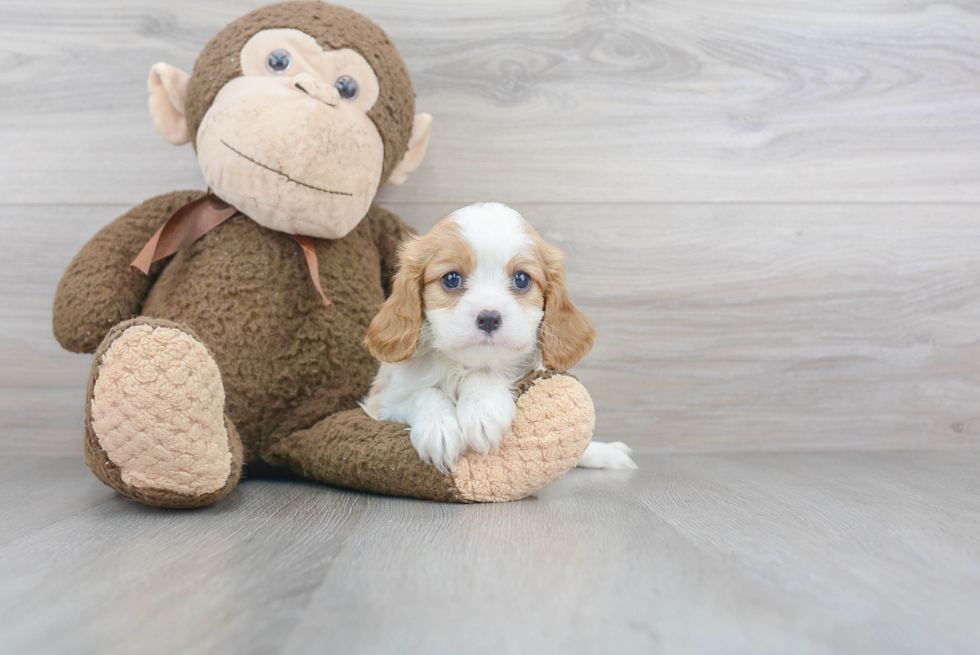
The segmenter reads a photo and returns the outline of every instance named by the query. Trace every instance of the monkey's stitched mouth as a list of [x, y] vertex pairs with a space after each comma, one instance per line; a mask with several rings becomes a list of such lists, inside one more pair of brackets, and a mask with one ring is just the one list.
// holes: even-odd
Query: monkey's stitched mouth
[[329, 190], [314, 186], [295, 179], [283, 172], [272, 168], [248, 156], [231, 146], [223, 140], [219, 141], [233, 152], [248, 161], [260, 167], [283, 177], [287, 180], [304, 187], [321, 192], [334, 195], [339, 195], [352, 197], [352, 193]]

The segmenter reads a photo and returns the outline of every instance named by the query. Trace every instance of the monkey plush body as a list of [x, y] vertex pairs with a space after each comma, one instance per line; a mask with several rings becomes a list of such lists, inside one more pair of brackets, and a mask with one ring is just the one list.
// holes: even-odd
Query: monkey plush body
[[[355, 12], [320, 2], [288, 2], [259, 9], [228, 25], [202, 52], [191, 76], [159, 63], [150, 74], [151, 109], [156, 127], [172, 143], [194, 142], [205, 179], [216, 195], [239, 211], [151, 265], [146, 274], [130, 270], [130, 263], [179, 210], [201, 197], [203, 192], [175, 192], [148, 200], [101, 230], [72, 261], [59, 285], [54, 308], [54, 334], [66, 349], [95, 354], [86, 403], [85, 460], [102, 481], [127, 496], [155, 506], [192, 507], [216, 503], [237, 485], [245, 466], [256, 473], [277, 467], [325, 483], [382, 493], [456, 502], [504, 501], [523, 497], [551, 483], [574, 465], [590, 440], [595, 415], [588, 395], [573, 377], [547, 370], [523, 380], [514, 427], [496, 454], [465, 456], [448, 476], [420, 461], [403, 426], [373, 421], [358, 406], [378, 366], [362, 343], [368, 327], [390, 289], [400, 242], [411, 231], [398, 217], [372, 204], [377, 189], [386, 182], [399, 183], [422, 161], [431, 117], [414, 114], [414, 94], [403, 61], [382, 30]], [[330, 304], [317, 292], [313, 274]], [[296, 237], [306, 238], [311, 254]]]

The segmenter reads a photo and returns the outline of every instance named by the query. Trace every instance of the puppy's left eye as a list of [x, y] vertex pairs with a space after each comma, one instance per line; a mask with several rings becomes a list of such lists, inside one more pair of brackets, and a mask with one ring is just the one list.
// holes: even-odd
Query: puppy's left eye
[[531, 283], [531, 279], [524, 271], [520, 271], [515, 273], [513, 281], [515, 288], [521, 291], [526, 291], [530, 287]]
[[450, 272], [443, 276], [441, 280], [445, 289], [450, 290], [457, 290], [460, 288], [462, 281], [462, 276], [457, 272]]

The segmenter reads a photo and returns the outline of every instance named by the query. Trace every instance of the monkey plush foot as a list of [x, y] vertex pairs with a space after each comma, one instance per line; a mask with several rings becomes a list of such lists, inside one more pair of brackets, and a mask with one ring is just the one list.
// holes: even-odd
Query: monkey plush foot
[[165, 507], [193, 507], [211, 504], [228, 493], [241, 476], [242, 448], [236, 431], [224, 413], [225, 394], [218, 367], [205, 346], [189, 331], [169, 322], [140, 318], [120, 324], [108, 334], [96, 354], [89, 386], [86, 423], [86, 458], [90, 467], [102, 481], [125, 495], [151, 505]]
[[519, 389], [522, 393], [517, 401], [517, 412], [510, 431], [505, 435], [498, 450], [484, 457], [471, 451], [458, 461], [452, 473], [453, 482], [461, 500], [472, 502], [504, 502], [524, 498], [551, 484], [576, 465], [591, 440], [595, 422], [594, 407], [587, 391], [574, 377], [553, 371], [532, 373], [521, 382]]
[[520, 384], [516, 415], [511, 429], [504, 437], [498, 450], [484, 457], [476, 453], [464, 454], [450, 474], [444, 474], [434, 466], [424, 463], [413, 447], [405, 425], [373, 420], [361, 409], [340, 412], [324, 419], [310, 428], [295, 432], [279, 440], [261, 455], [266, 464], [286, 468], [307, 478], [334, 485], [389, 495], [404, 496], [447, 502], [503, 502], [524, 498], [549, 485], [575, 466], [590, 441], [594, 426], [594, 407], [586, 390], [576, 379], [566, 374], [549, 371], [528, 375]]

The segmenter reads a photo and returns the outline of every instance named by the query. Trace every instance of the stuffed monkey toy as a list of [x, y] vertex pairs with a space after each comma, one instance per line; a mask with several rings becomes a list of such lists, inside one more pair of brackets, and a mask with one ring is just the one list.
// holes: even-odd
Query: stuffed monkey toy
[[87, 392], [84, 444], [87, 464], [101, 481], [127, 497], [158, 507], [198, 507], [215, 503], [235, 488], [247, 466], [250, 474], [279, 469], [328, 484], [385, 494], [453, 502], [490, 502], [520, 499], [548, 485], [574, 466], [590, 441], [595, 413], [588, 393], [572, 376], [554, 370], [530, 374], [519, 384], [518, 413], [498, 452], [485, 456], [466, 454], [448, 475], [421, 461], [404, 426], [372, 420], [358, 406], [379, 367], [363, 344], [368, 326], [389, 292], [401, 240], [412, 231], [397, 216], [372, 204], [377, 190], [386, 183], [399, 184], [420, 164], [427, 146], [431, 116], [414, 113], [414, 92], [405, 64], [389, 38], [377, 25], [351, 10], [314, 0], [267, 5], [231, 23], [205, 46], [190, 75], [164, 63], [153, 66], [148, 82], [151, 112], [156, 129], [172, 144], [193, 143], [209, 192], [178, 191], [147, 200], [104, 228], [82, 248], [64, 273], [54, 301], [53, 328], [58, 341], [69, 351], [95, 354]]

